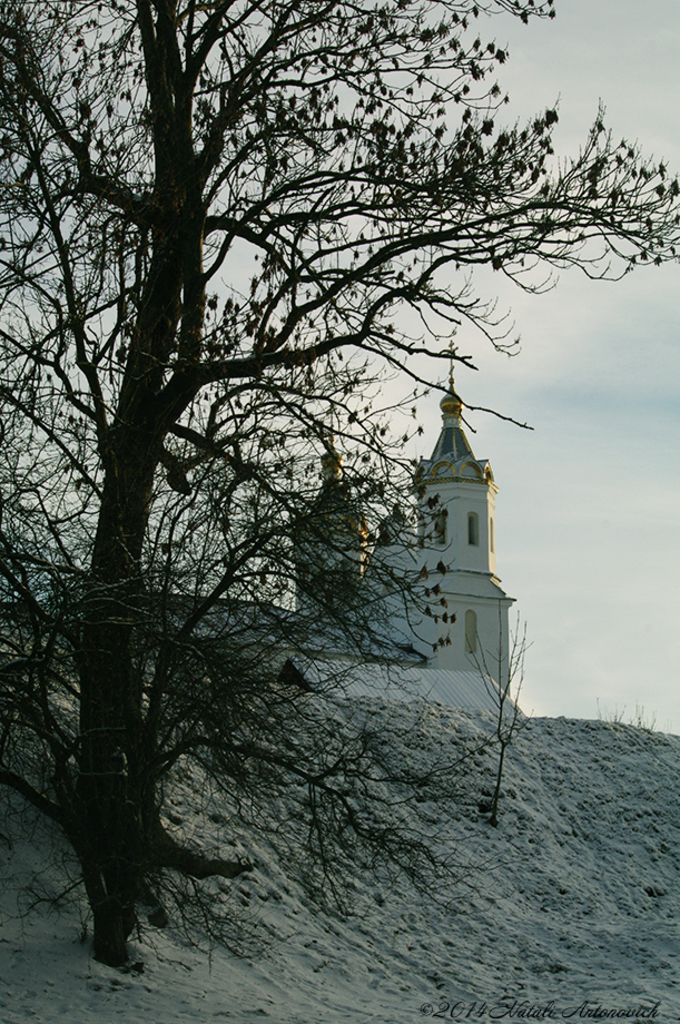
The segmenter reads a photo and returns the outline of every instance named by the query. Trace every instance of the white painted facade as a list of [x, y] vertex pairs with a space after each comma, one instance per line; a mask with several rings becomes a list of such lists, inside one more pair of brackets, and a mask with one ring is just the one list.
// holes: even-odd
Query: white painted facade
[[[326, 574], [335, 568], [357, 573], [369, 602], [376, 635], [384, 637], [384, 654], [378, 643], [375, 657], [407, 674], [410, 686], [417, 677], [417, 692], [445, 702], [464, 701], [463, 706], [488, 710], [493, 695], [487, 680], [503, 685], [507, 682], [509, 650], [508, 611], [514, 600], [505, 593], [496, 574], [495, 499], [498, 490], [489, 461], [476, 458], [462, 427], [462, 403], [452, 386], [441, 401], [443, 426], [431, 458], [421, 460], [415, 479], [418, 526], [398, 509], [380, 526], [378, 541], [369, 555], [365, 546], [366, 526], [352, 509], [343, 481], [340, 458], [324, 462], [324, 482], [320, 496], [319, 513], [330, 530], [313, 543], [331, 549], [313, 555], [308, 537], [299, 548], [300, 562], [324, 565]], [[317, 652], [307, 651], [307, 657], [316, 656], [325, 667], [342, 655], [323, 637]], [[298, 611], [314, 609], [314, 603], [298, 599]], [[349, 669], [355, 664], [351, 652], [344, 652]], [[313, 682], [316, 678], [307, 665], [303, 674]], [[365, 659], [361, 661], [361, 672], [367, 672]]]
[[419, 573], [420, 594], [431, 614], [427, 615], [416, 609], [394, 609], [393, 633], [404, 646], [410, 646], [426, 658], [428, 667], [465, 672], [481, 668], [498, 681], [506, 677], [509, 644], [508, 611], [513, 601], [502, 589], [496, 573], [495, 528], [495, 498], [497, 490], [490, 463], [475, 457], [462, 426], [462, 403], [451, 384], [451, 391], [441, 402], [443, 418], [442, 429], [431, 458], [421, 461], [416, 478], [420, 519], [417, 539], [399, 551], [396, 544], [379, 556], [384, 560]]
[[429, 604], [434, 616], [430, 628], [432, 651], [430, 662], [433, 668], [463, 671], [482, 665], [497, 680], [504, 678], [507, 669], [509, 644], [508, 611], [513, 601], [502, 589], [496, 573], [495, 528], [495, 498], [497, 490], [489, 460], [476, 459], [462, 427], [462, 401], [455, 392], [452, 381], [450, 391], [441, 402], [443, 420], [441, 433], [430, 459], [421, 461], [416, 480], [420, 498], [421, 521], [422, 563], [427, 572], [426, 588], [434, 600]]

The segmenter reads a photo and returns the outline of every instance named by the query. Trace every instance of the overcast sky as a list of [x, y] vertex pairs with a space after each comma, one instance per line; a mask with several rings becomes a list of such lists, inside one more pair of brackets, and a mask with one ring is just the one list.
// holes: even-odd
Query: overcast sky
[[[457, 390], [472, 405], [490, 406], [534, 425], [530, 433], [478, 413], [468, 416], [477, 433], [469, 435], [477, 458], [490, 458], [500, 490], [497, 501], [497, 552], [499, 576], [527, 624], [532, 647], [527, 656], [523, 706], [538, 715], [589, 717], [621, 715], [628, 721], [642, 708], [645, 719], [663, 730], [680, 730], [680, 266], [640, 269], [618, 284], [590, 282], [575, 270], [562, 275], [557, 289], [541, 297], [526, 296], [505, 287], [501, 296], [522, 335], [522, 354], [511, 360], [487, 350], [472, 334], [459, 336], [461, 349], [473, 353], [481, 372], [458, 371]], [[680, 3], [676, 0], [556, 0], [557, 19], [527, 26], [498, 17], [494, 33], [499, 44], [509, 43], [511, 58], [498, 81], [512, 96], [507, 120], [529, 117], [559, 99], [560, 123], [556, 138], [559, 153], [575, 153], [594, 120], [600, 98], [607, 108], [606, 125], [680, 173]], [[439, 415], [437, 398], [421, 405], [428, 431], [425, 449], [435, 444]], [[497, 289], [502, 280], [495, 274], [489, 284]]]

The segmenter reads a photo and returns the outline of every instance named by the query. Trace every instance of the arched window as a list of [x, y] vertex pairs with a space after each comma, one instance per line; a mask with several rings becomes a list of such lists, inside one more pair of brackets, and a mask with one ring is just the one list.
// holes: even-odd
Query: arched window
[[447, 523], [448, 509], [443, 509], [435, 515], [434, 526], [434, 541], [439, 546], [445, 546], [447, 542]]
[[490, 546], [490, 550], [493, 554], [494, 550], [494, 522], [493, 518], [490, 518], [489, 531]]
[[477, 651], [477, 618], [476, 613], [472, 610], [465, 611], [465, 652], [473, 654]]
[[479, 522], [478, 515], [474, 512], [470, 512], [468, 515], [468, 544], [474, 546], [479, 546]]

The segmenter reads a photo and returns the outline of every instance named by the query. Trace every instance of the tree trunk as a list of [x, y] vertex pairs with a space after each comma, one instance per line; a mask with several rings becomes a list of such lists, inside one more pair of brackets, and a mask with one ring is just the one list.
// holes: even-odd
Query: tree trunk
[[156, 462], [149, 439], [136, 436], [134, 445], [128, 436], [124, 454], [107, 473], [92, 564], [89, 589], [83, 601], [82, 642], [80, 660], [80, 721], [81, 743], [78, 789], [78, 827], [80, 832], [76, 844], [94, 917], [94, 948], [97, 959], [117, 967], [127, 958], [125, 943], [135, 924], [135, 907], [149, 863], [149, 835], [156, 810], [154, 781], [148, 774], [149, 752], [142, 704], [142, 683], [134, 657], [134, 631], [147, 603], [139, 565]]
[[129, 909], [125, 908], [116, 900], [108, 900], [93, 907], [94, 921], [94, 939], [93, 946], [95, 959], [111, 967], [120, 967], [128, 961], [127, 945], [127, 938], [131, 931]]
[[86, 890], [93, 914], [94, 930], [94, 955], [97, 960], [109, 966], [119, 967], [128, 960], [127, 940], [136, 923], [135, 903], [141, 894], [142, 878], [134, 879], [129, 865], [120, 862], [110, 863], [105, 870], [90, 860], [81, 857]]

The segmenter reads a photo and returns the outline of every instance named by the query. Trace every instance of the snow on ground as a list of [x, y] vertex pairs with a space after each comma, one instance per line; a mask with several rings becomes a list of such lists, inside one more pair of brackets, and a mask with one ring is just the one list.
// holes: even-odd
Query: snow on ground
[[[390, 890], [358, 867], [349, 882], [357, 899], [357, 915], [349, 920], [311, 905], [297, 881], [295, 863], [278, 863], [270, 847], [255, 836], [240, 838], [257, 867], [228, 886], [214, 882], [214, 894], [245, 922], [251, 937], [244, 957], [202, 948], [171, 929], [146, 928], [132, 945], [133, 968], [127, 973], [106, 968], [92, 960], [85, 910], [77, 890], [65, 898], [58, 913], [38, 898], [63, 883], [59, 846], [38, 826], [31, 836], [19, 835], [14, 821], [0, 821], [0, 863], [4, 882], [0, 905], [0, 1024], [35, 1022], [162, 1024], [273, 1020], [280, 1024], [407, 1024], [420, 1020], [607, 1019], [615, 1010], [637, 1019], [680, 1021], [680, 787], [680, 739], [615, 723], [550, 719], [531, 720], [509, 749], [499, 828], [491, 828], [478, 806], [493, 782], [494, 756], [482, 751], [462, 781], [459, 801], [446, 803], [429, 794], [431, 816], [460, 862], [477, 865], [455, 892], [446, 912], [402, 884]], [[489, 716], [430, 705], [406, 755], [426, 759], [461, 736], [482, 737], [492, 725]], [[193, 826], [191, 786], [185, 783], [173, 796], [177, 819]], [[409, 722], [413, 709], [385, 705], [386, 729]], [[20, 891], [32, 879], [30, 894]]]

